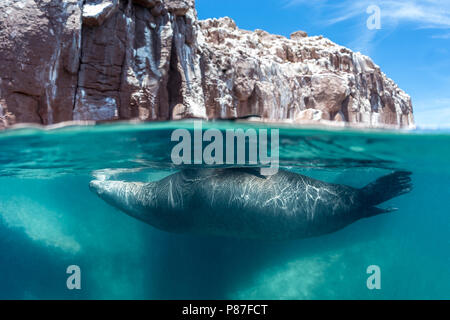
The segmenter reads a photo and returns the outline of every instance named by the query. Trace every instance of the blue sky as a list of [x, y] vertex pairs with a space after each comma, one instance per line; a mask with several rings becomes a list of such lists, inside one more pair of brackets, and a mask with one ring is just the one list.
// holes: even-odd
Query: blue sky
[[[370, 56], [381, 69], [412, 97], [415, 110], [416, 123], [420, 126], [450, 126], [450, 0], [277, 0], [197, 0], [197, 8], [200, 19], [228, 16], [234, 19], [240, 28], [249, 30], [262, 29], [272, 33], [288, 36], [293, 32], [299, 30], [307, 31], [311, 35], [322, 35], [341, 45]], [[377, 5], [381, 10], [381, 30], [371, 30], [367, 29], [367, 21], [370, 15], [366, 11], [370, 5]]]

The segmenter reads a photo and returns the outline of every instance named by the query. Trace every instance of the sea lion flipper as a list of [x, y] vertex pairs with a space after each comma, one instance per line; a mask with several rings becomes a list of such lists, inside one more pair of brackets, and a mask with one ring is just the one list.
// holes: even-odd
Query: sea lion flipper
[[412, 188], [411, 172], [402, 171], [398, 171], [393, 173], [386, 176], [382, 177], [360, 190], [360, 200], [364, 203], [371, 207], [378, 205], [387, 201], [394, 198], [410, 192]]
[[375, 207], [371, 207], [367, 209], [366, 209], [364, 213], [364, 218], [368, 218], [383, 214], [388, 214], [393, 212], [398, 211], [398, 208], [386, 208], [386, 209]]

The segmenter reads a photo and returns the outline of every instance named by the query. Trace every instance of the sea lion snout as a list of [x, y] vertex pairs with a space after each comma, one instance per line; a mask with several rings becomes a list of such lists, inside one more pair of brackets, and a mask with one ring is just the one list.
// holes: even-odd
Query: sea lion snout
[[122, 189], [124, 183], [123, 183], [116, 181], [106, 181], [94, 180], [92, 181], [91, 181], [89, 186], [91, 191], [103, 198], [109, 194], [116, 196], [116, 192], [121, 190], [121, 187]]
[[116, 181], [108, 181], [92, 180], [89, 186], [91, 191], [96, 194], [101, 198], [111, 204], [117, 206], [121, 207], [126, 197], [126, 189], [125, 183]]
[[97, 194], [99, 194], [101, 190], [102, 183], [103, 182], [98, 180], [94, 180], [90, 182], [89, 187], [91, 191]]

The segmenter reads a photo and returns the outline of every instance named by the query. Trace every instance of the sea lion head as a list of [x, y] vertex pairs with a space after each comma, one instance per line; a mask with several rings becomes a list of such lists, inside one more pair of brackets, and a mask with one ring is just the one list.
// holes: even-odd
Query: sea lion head
[[158, 229], [170, 232], [179, 233], [185, 232], [191, 224], [190, 216], [186, 214], [178, 200], [177, 193], [170, 189], [171, 182], [168, 189], [165, 184], [159, 185], [153, 183], [127, 182], [121, 181], [103, 181], [95, 180], [90, 183], [90, 190], [96, 194], [107, 203], [132, 217], [142, 221]]
[[[152, 205], [151, 189], [145, 184], [136, 182], [112, 181], [103, 181], [95, 180], [90, 182], [90, 189], [102, 199], [106, 202], [131, 216], [146, 222], [146, 217], [150, 216]], [[143, 214], [144, 210], [148, 214]]]

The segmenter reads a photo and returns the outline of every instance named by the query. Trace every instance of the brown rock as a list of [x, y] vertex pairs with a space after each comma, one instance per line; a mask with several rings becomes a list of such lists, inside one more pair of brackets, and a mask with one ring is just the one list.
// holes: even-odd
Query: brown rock
[[329, 114], [333, 114], [337, 113], [341, 111], [342, 105], [345, 99], [349, 93], [349, 88], [347, 85], [346, 80], [337, 76], [333, 75], [322, 75], [320, 74], [312, 76], [311, 83], [311, 87], [312, 97], [314, 101], [315, 108]]
[[157, 4], [161, 4], [161, 0], [133, 0], [133, 3], [147, 8], [154, 8]]
[[40, 123], [41, 121], [39, 113], [39, 108], [38, 110], [39, 104], [37, 98], [25, 94], [19, 93], [14, 93], [8, 96], [9, 112], [13, 113], [17, 119], [20, 119], [20, 122], [29, 123]]
[[168, 11], [177, 16], [182, 16], [186, 15], [186, 14], [190, 8], [190, 4], [186, 1], [180, 0], [165, 0], [165, 5]]
[[187, 117], [186, 107], [182, 104], [177, 104], [173, 109], [172, 111], [171, 120], [181, 120]]
[[[82, 1], [74, 0], [59, 1], [3, 0], [0, 3], [0, 68], [0, 100], [7, 102], [4, 106], [4, 114], [11, 112], [15, 117], [9, 117], [10, 123], [32, 121], [45, 124], [71, 120], [79, 59], [79, 44], [81, 33], [81, 12], [80, 5]], [[25, 105], [18, 104], [26, 101]]]
[[154, 8], [151, 9], [151, 14], [155, 17], [157, 17], [168, 14], [167, 13], [167, 10], [162, 3], [157, 3]]
[[345, 118], [341, 110], [340, 112], [339, 110], [338, 114], [337, 112], [333, 119], [334, 121], [343, 122], [345, 121]]
[[290, 35], [290, 39], [293, 40], [300, 40], [309, 36], [308, 35], [305, 31], [297, 31], [295, 32]]
[[258, 114], [264, 120], [320, 121], [324, 120], [345, 121], [369, 125], [388, 124], [410, 127], [414, 123], [411, 99], [367, 57], [340, 46], [323, 37], [308, 37], [304, 31], [293, 32], [290, 40], [261, 30], [251, 31], [239, 30], [231, 18], [197, 20], [194, 0], [98, 0], [94, 1], [72, 0], [1, 0], [0, 5], [0, 116], [0, 127], [22, 122], [49, 124], [72, 120], [109, 120], [124, 119], [163, 120], [187, 118], [231, 118]]

